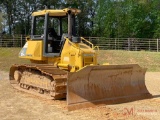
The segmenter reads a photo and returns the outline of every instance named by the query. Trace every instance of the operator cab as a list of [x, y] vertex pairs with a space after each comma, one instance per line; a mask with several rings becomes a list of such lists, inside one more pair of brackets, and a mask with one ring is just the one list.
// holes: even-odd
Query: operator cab
[[[43, 40], [43, 56], [48, 57], [60, 56], [61, 50], [62, 49], [64, 40], [65, 40], [64, 37], [68, 37], [71, 38], [71, 36], [75, 36], [75, 15], [79, 13], [80, 11], [73, 9], [65, 9], [61, 10], [46, 10], [35, 12], [32, 15], [32, 20], [31, 39], [34, 40]], [[68, 33], [69, 34], [64, 34], [64, 33]]]

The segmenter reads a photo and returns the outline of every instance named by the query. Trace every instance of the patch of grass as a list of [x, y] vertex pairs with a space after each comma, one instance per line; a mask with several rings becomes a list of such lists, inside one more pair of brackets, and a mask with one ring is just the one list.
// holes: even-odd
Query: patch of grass
[[[98, 58], [98, 62], [101, 64], [105, 63], [114, 64], [138, 64], [142, 67], [148, 68], [148, 71], [160, 71], [160, 52], [155, 52], [137, 51], [132, 51], [108, 50], [100, 50]], [[11, 65], [14, 64], [25, 64], [30, 63], [30, 61], [25, 59], [21, 59], [18, 57], [19, 51], [20, 53], [21, 48], [0, 48], [0, 70], [3, 70], [8, 71]]]
[[124, 51], [116, 50], [118, 51], [114, 50], [101, 50], [98, 57], [98, 60], [100, 64], [108, 62], [110, 64], [138, 64], [142, 67], [148, 68], [147, 72], [148, 71], [160, 71], [160, 52], [154, 52], [138, 51]]
[[29, 63], [29, 60], [21, 59], [18, 57], [19, 51], [20, 53], [21, 48], [6, 48], [0, 47], [0, 70], [9, 71], [10, 68], [12, 64], [20, 64]]

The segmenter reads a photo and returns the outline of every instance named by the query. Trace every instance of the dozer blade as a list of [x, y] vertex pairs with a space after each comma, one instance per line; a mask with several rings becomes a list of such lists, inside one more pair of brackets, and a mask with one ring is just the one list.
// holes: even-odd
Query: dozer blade
[[68, 77], [67, 98], [68, 110], [73, 110], [88, 107], [94, 106], [100, 104], [104, 105], [109, 104], [122, 103], [137, 100], [148, 98], [151, 98], [152, 95], [149, 93], [145, 85], [145, 77], [146, 69], [141, 68], [139, 65], [135, 64], [130, 64], [128, 65], [110, 65], [92, 66], [88, 66], [75, 73], [69, 73]]

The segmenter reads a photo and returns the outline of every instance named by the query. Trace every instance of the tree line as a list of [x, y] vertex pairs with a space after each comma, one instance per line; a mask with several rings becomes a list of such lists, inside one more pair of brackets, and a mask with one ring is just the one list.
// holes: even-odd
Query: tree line
[[130, 37], [139, 38], [160, 38], [160, 0], [0, 0], [0, 30], [1, 34], [7, 34], [12, 35], [19, 34], [28, 35], [30, 30], [31, 24], [31, 14], [35, 11], [44, 9], [45, 4], [49, 8], [55, 9], [72, 8], [77, 8], [81, 10], [81, 14], [77, 15], [77, 23], [78, 27], [77, 31], [80, 36], [95, 36], [99, 37], [118, 38], [126, 38]]

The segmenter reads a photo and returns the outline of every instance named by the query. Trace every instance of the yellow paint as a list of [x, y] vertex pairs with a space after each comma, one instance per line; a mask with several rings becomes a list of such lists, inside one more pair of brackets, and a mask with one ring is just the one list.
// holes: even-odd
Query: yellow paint
[[[67, 38], [64, 39], [66, 39], [60, 55], [60, 56], [49, 57], [45, 57], [43, 54], [43, 40], [33, 40], [29, 37], [27, 35], [26, 41], [27, 39], [27, 43], [21, 51], [20, 54], [20, 58], [22, 58], [29, 59], [32, 63], [43, 64], [43, 63], [47, 64], [55, 64], [53, 65], [58, 66], [62, 69], [69, 70], [67, 71], [73, 72], [77, 71], [88, 65], [97, 65], [97, 53], [94, 49], [99, 47], [94, 46], [92, 43], [85, 39], [81, 37], [81, 40], [83, 40], [79, 43], [74, 43]], [[71, 10], [72, 13], [76, 15], [76, 14], [80, 13], [80, 10], [76, 9], [68, 9], [67, 7], [67, 9], [59, 10], [44, 10], [36, 12], [35, 12], [31, 15], [34, 16], [44, 15], [49, 12], [49, 16], [67, 16], [67, 14], [68, 10]], [[26, 52], [21, 52], [24, 51], [25, 51], [26, 48]], [[84, 40], [84, 44], [83, 42]]]
[[62, 50], [61, 55], [60, 57], [44, 57], [43, 54], [43, 41], [41, 40], [35, 40], [37, 41], [29, 40], [27, 41], [28, 45], [26, 53], [26, 56], [20, 57], [23, 58], [30, 59], [31, 61], [31, 62], [39, 64], [46, 63], [50, 63], [58, 66], [62, 68], [66, 69], [70, 68], [70, 71], [73, 72], [77, 71], [78, 70], [83, 68], [84, 66], [89, 65], [97, 65], [97, 52], [92, 48], [81, 42], [82, 43], [75, 43], [71, 42], [67, 37], [66, 40]]
[[77, 9], [73, 9], [65, 8], [67, 9], [58, 10], [54, 10], [48, 9], [40, 11], [39, 11], [32, 13], [32, 16], [38, 16], [42, 15], [42, 16], [46, 14], [47, 13], [49, 13], [49, 16], [67, 16], [68, 9], [69, 10], [71, 10], [74, 15], [75, 13], [75, 15], [80, 13], [81, 11]]
[[[65, 64], [67, 64], [71, 66], [72, 67], [71, 72], [74, 72], [84, 67], [87, 64], [84, 62], [88, 62], [87, 66], [88, 65], [92, 64], [95, 65], [97, 64], [96, 58], [97, 60], [97, 55], [95, 51], [92, 48], [81, 42], [82, 43], [73, 43], [67, 38], [62, 51], [61, 55], [61, 59], [60, 63]], [[88, 57], [90, 60], [91, 61], [85, 61]]]
[[20, 58], [24, 58], [36, 60], [45, 60], [45, 58], [43, 58], [42, 53], [42, 47], [43, 43], [42, 40], [32, 41], [31, 40], [29, 41], [30, 40], [27, 41], [28, 45], [26, 53], [26, 55], [27, 56], [23, 57]]

